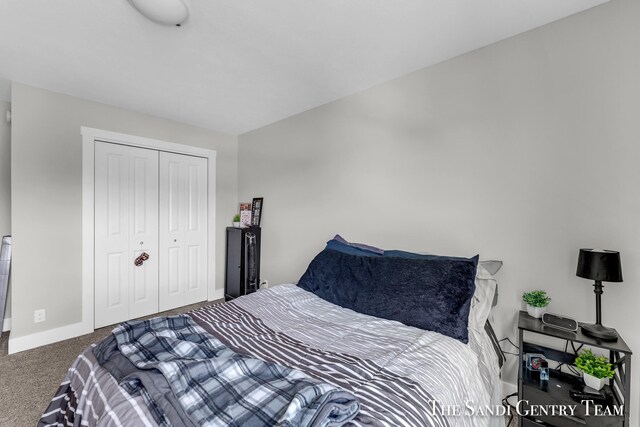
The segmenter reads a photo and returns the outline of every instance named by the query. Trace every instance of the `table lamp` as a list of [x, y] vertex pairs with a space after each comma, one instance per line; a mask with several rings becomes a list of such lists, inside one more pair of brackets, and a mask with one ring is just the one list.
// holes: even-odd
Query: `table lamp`
[[614, 329], [603, 326], [601, 322], [601, 297], [603, 293], [603, 289], [602, 282], [622, 282], [622, 272], [619, 252], [610, 250], [592, 249], [580, 249], [576, 275], [579, 277], [594, 280], [594, 292], [596, 295], [596, 324], [581, 324], [582, 332], [586, 335], [606, 341], [618, 341], [618, 335]]

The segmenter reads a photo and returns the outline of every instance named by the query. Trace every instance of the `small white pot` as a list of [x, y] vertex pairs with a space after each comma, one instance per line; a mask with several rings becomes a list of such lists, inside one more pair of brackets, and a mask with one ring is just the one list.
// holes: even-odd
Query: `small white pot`
[[546, 307], [534, 307], [530, 305], [527, 304], [527, 311], [529, 315], [535, 318], [541, 318], [544, 312], [545, 313], [546, 311]]
[[242, 223], [239, 222], [233, 222], [233, 227], [238, 228], [240, 228], [240, 224]]
[[584, 380], [586, 385], [591, 388], [597, 390], [601, 390], [607, 382], [607, 378], [598, 378], [587, 373], [583, 372], [583, 378]]

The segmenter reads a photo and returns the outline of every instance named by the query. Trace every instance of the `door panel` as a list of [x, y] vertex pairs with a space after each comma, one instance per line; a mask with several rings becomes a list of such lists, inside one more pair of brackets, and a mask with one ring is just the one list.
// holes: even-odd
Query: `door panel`
[[202, 247], [198, 246], [188, 246], [187, 259], [188, 270], [187, 281], [187, 290], [190, 291], [196, 290], [198, 287], [200, 282], [199, 273], [200, 258], [199, 253]]
[[126, 152], [117, 149], [113, 150], [108, 144], [96, 143], [95, 150], [95, 327], [97, 328], [118, 322], [128, 316], [128, 299], [126, 295], [129, 284], [124, 263], [128, 253], [128, 227], [127, 214], [128, 210], [127, 169], [128, 157]]
[[[99, 142], [95, 142], [95, 327], [98, 328], [132, 318], [157, 312], [158, 305], [157, 288], [158, 262], [157, 256], [158, 188], [157, 182], [158, 168], [158, 155], [157, 151]], [[148, 252], [151, 258], [140, 267], [134, 267], [133, 260], [143, 251]]]
[[123, 231], [121, 224], [126, 223], [124, 216], [127, 207], [122, 205], [126, 202], [126, 195], [121, 194], [126, 191], [126, 179], [123, 175], [123, 171], [126, 167], [126, 158], [123, 154], [107, 153], [106, 178], [107, 198], [106, 202], [108, 214], [107, 220], [108, 224], [108, 235], [111, 237], [119, 236], [122, 238], [126, 237], [126, 227]]
[[180, 163], [175, 161], [169, 161], [167, 166], [168, 170], [168, 192], [169, 190], [167, 206], [169, 210], [169, 232], [176, 233], [180, 232], [181, 203], [180, 198], [181, 191]]
[[161, 311], [205, 300], [207, 296], [207, 268], [206, 264], [207, 250], [207, 159], [171, 153], [160, 152], [160, 248], [167, 248], [162, 251], [160, 262], [159, 295], [159, 306]]
[[107, 308], [113, 310], [126, 309], [125, 300], [122, 295], [127, 293], [124, 287], [128, 284], [126, 278], [123, 274], [124, 267], [123, 264], [124, 262], [122, 253], [111, 253], [107, 255], [107, 275], [106, 279], [107, 287]]
[[173, 247], [168, 247], [168, 263], [167, 267], [168, 285], [168, 295], [174, 297], [179, 298], [181, 290], [180, 289], [180, 277], [179, 273], [180, 269], [180, 260], [181, 252], [179, 246]]
[[198, 167], [193, 165], [188, 165], [188, 218], [187, 231], [199, 231], [199, 215], [200, 213], [198, 204], [201, 200], [201, 196], [198, 191], [201, 184], [199, 180]]
[[[157, 221], [154, 217], [152, 224], [149, 223], [150, 218], [148, 217], [146, 208], [155, 201], [157, 205], [157, 196], [150, 200], [147, 197], [157, 193], [157, 179], [149, 183], [148, 174], [153, 173], [149, 168], [153, 169], [157, 172], [157, 163], [150, 165], [147, 159], [136, 157], [133, 160], [133, 197], [134, 233], [140, 234], [149, 231], [153, 231], [154, 224], [157, 227]], [[153, 186], [153, 188], [148, 187]]]
[[159, 234], [161, 251], [159, 285], [159, 310], [163, 311], [185, 305], [184, 298], [184, 282], [181, 277], [184, 267], [184, 260], [182, 224], [184, 220], [184, 178], [182, 174], [181, 156], [175, 154], [162, 152], [160, 156], [160, 207], [159, 211], [160, 225]]
[[186, 191], [188, 196], [185, 205], [187, 209], [186, 216], [184, 243], [184, 248], [187, 255], [187, 262], [190, 274], [186, 274], [187, 285], [185, 293], [185, 303], [190, 304], [207, 300], [207, 258], [208, 254], [207, 243], [208, 230], [207, 226], [208, 204], [207, 181], [207, 159], [195, 157], [187, 157], [186, 166], [188, 178], [188, 187]]
[[[158, 151], [129, 147], [131, 151], [130, 172], [130, 183], [131, 193], [130, 204], [132, 208], [130, 214], [129, 253], [128, 263], [129, 261], [130, 287], [131, 293], [129, 301], [130, 306], [129, 319], [144, 316], [158, 312], [158, 268], [159, 264], [158, 243]], [[145, 251], [150, 257], [140, 266], [135, 266], [132, 261]]]

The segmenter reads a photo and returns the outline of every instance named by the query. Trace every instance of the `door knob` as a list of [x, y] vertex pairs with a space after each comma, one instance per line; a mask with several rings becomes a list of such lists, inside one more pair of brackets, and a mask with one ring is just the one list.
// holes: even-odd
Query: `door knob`
[[134, 261], [134, 265], [137, 266], [142, 266], [144, 262], [144, 261], [148, 260], [150, 256], [145, 252], [144, 252], [138, 256]]

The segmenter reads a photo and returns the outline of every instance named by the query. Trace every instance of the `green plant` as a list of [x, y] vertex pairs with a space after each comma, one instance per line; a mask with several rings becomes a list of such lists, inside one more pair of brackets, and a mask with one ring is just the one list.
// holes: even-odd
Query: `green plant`
[[576, 369], [600, 379], [605, 378], [613, 378], [615, 374], [612, 368], [612, 365], [605, 356], [596, 356], [590, 349], [584, 349], [575, 360]]
[[237, 214], [235, 216], [234, 214], [233, 221], [234, 222], [240, 222], [240, 216], [241, 215]]
[[534, 307], [546, 307], [552, 299], [546, 294], [546, 291], [540, 290], [536, 290], [524, 293], [523, 294], [523, 301], [527, 304]]

